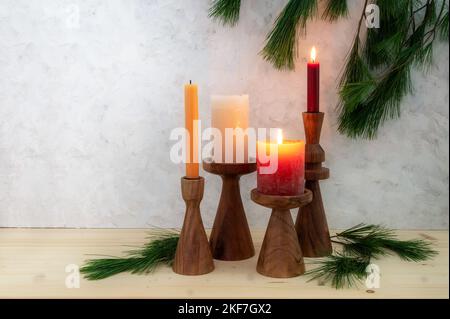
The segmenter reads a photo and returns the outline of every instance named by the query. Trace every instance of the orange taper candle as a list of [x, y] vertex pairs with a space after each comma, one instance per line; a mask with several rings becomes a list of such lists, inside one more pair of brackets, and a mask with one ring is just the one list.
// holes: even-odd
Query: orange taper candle
[[185, 86], [185, 125], [187, 132], [190, 135], [187, 137], [186, 168], [186, 177], [189, 178], [194, 179], [199, 177], [198, 145], [198, 125], [197, 127], [198, 119], [198, 86], [191, 82]]

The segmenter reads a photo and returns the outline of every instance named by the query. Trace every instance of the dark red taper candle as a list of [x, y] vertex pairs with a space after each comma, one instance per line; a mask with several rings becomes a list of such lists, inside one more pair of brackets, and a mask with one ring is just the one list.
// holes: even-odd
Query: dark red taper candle
[[314, 46], [311, 51], [311, 59], [307, 67], [307, 112], [316, 113], [320, 112], [319, 102], [320, 100], [320, 63], [316, 59], [316, 51]]

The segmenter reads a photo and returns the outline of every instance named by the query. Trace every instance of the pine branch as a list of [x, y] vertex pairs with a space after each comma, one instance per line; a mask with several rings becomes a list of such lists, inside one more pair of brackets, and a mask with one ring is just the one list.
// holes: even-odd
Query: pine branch
[[267, 37], [267, 42], [261, 53], [264, 59], [270, 62], [278, 69], [289, 69], [291, 70], [295, 68], [295, 58], [297, 51], [297, 37], [298, 33], [304, 33], [305, 31], [307, 20], [314, 16], [317, 11], [317, 0], [290, 0], [278, 17], [272, 30]]
[[340, 92], [340, 103], [338, 104], [339, 118], [339, 124], [338, 131], [345, 134], [350, 137], [358, 137], [359, 131], [365, 128], [365, 121], [361, 121], [360, 115], [364, 113], [361, 112], [362, 106], [361, 102], [368, 98], [375, 88], [376, 83], [373, 78], [367, 65], [360, 55], [360, 40], [358, 35], [347, 60], [346, 67], [342, 76], [340, 84], [341, 87]]
[[336, 252], [334, 255], [324, 258], [318, 262], [318, 267], [305, 274], [312, 277], [309, 281], [318, 279], [325, 283], [329, 283], [337, 289], [356, 286], [359, 282], [367, 277], [367, 268], [371, 263], [371, 259], [393, 254], [398, 256], [403, 260], [417, 262], [423, 261], [431, 259], [437, 255], [437, 251], [434, 250], [430, 242], [415, 239], [406, 241], [398, 240], [394, 231], [377, 225], [371, 225], [359, 224], [332, 237], [332, 242], [343, 246], [343, 253]]
[[214, 0], [211, 7], [209, 11], [209, 17], [216, 19], [221, 21], [223, 25], [235, 26], [238, 23], [240, 15], [241, 0]]
[[347, 0], [328, 0], [327, 5], [323, 13], [322, 18], [322, 19], [327, 20], [331, 22], [333, 22], [337, 20], [342, 17], [345, 18], [348, 16], [348, 9]]
[[338, 130], [342, 132], [350, 131], [352, 123], [351, 124], [352, 117], [350, 116], [359, 106], [361, 101], [365, 99], [373, 90], [375, 83], [369, 70], [366, 64], [361, 57], [359, 52], [360, 50], [360, 41], [359, 36], [355, 39], [351, 52], [348, 57], [345, 69], [342, 76], [340, 84], [340, 92], [341, 100], [338, 106], [340, 113], [339, 122], [340, 124]]
[[318, 262], [320, 266], [305, 273], [312, 278], [307, 281], [317, 280], [317, 279], [324, 283], [331, 283], [331, 286], [337, 289], [341, 289], [347, 287], [351, 287], [355, 286], [366, 277], [366, 270], [371, 261], [366, 258], [354, 257], [346, 254], [336, 253], [336, 254], [323, 259]]
[[[365, 81], [371, 78], [369, 70], [360, 56], [360, 47], [361, 43], [360, 36], [361, 29], [365, 16], [365, 10], [360, 18], [355, 38], [353, 44], [346, 62], [346, 66], [340, 82], [341, 87], [348, 83], [355, 83], [361, 81]], [[368, 3], [368, 0], [365, 0], [364, 7], [366, 7]]]
[[378, 258], [390, 254], [397, 254], [401, 259], [415, 262], [428, 260], [436, 256], [437, 252], [432, 248], [431, 243], [421, 240], [407, 240], [405, 241], [399, 240], [392, 230], [376, 225], [370, 225], [360, 224], [336, 235], [335, 238], [339, 239], [344, 249], [345, 253], [359, 256], [363, 258]]
[[126, 257], [96, 259], [88, 260], [80, 270], [86, 279], [91, 280], [100, 280], [125, 272], [129, 272], [133, 274], [146, 274], [153, 271], [158, 266], [164, 264], [171, 265], [173, 261], [179, 238], [179, 234], [175, 232], [162, 232], [150, 237], [150, 241], [143, 248], [127, 252]]
[[385, 121], [400, 117], [400, 108], [401, 102], [405, 96], [412, 91], [412, 84], [410, 74], [413, 65], [418, 65], [425, 69], [431, 65], [432, 61], [434, 40], [446, 18], [444, 7], [447, 1], [444, 0], [441, 9], [437, 15], [436, 0], [430, 0], [418, 7], [418, 2], [414, 0], [377, 0], [380, 10], [380, 29], [369, 29], [364, 43], [359, 39], [361, 23], [365, 13], [365, 7], [362, 13], [356, 39], [340, 84], [340, 101], [338, 105], [339, 117], [339, 132], [353, 138], [364, 138], [371, 139], [375, 138], [380, 127]]
[[409, 65], [404, 65], [401, 67], [394, 68], [379, 81], [367, 99], [360, 102], [357, 107], [346, 113], [347, 116], [339, 126], [339, 130], [349, 136], [354, 138], [361, 137], [369, 139], [375, 138], [379, 128], [386, 120], [400, 117], [400, 104], [401, 100], [406, 93], [410, 91], [410, 74]]

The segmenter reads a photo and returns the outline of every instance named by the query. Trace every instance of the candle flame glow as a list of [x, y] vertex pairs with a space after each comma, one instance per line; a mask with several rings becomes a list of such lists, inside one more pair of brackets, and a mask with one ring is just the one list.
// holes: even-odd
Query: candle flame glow
[[311, 50], [311, 60], [314, 64], [316, 62], [316, 58], [317, 54], [315, 46], [313, 46]]
[[278, 144], [283, 144], [283, 133], [281, 129], [278, 130], [277, 140]]

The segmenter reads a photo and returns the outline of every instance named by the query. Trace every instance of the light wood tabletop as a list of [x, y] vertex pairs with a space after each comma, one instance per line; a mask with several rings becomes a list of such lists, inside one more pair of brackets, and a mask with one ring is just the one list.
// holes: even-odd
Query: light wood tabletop
[[[433, 260], [420, 263], [410, 263], [402, 261], [395, 257], [389, 257], [375, 261], [381, 272], [381, 285], [379, 289], [367, 289], [364, 284], [357, 288], [337, 290], [316, 281], [308, 282], [308, 278], [304, 276], [290, 279], [277, 279], [265, 277], [256, 273], [257, 256], [245, 261], [235, 262], [215, 261], [216, 269], [212, 273], [197, 277], [187, 277], [174, 274], [169, 267], [159, 267], [155, 273], [146, 276], [123, 274], [97, 282], [89, 282], [80, 277], [79, 288], [67, 288], [67, 284], [76, 286], [76, 266], [81, 266], [86, 259], [93, 258], [97, 255], [121, 256], [122, 252], [140, 246], [144, 243], [151, 230], [43, 229], [0, 229], [0, 298], [445, 298], [449, 298], [448, 231], [398, 231], [399, 237], [403, 239], [421, 238], [431, 240], [440, 254]], [[263, 235], [263, 231], [253, 231], [256, 252], [259, 252]], [[307, 270], [312, 268], [313, 259], [305, 259]]]

